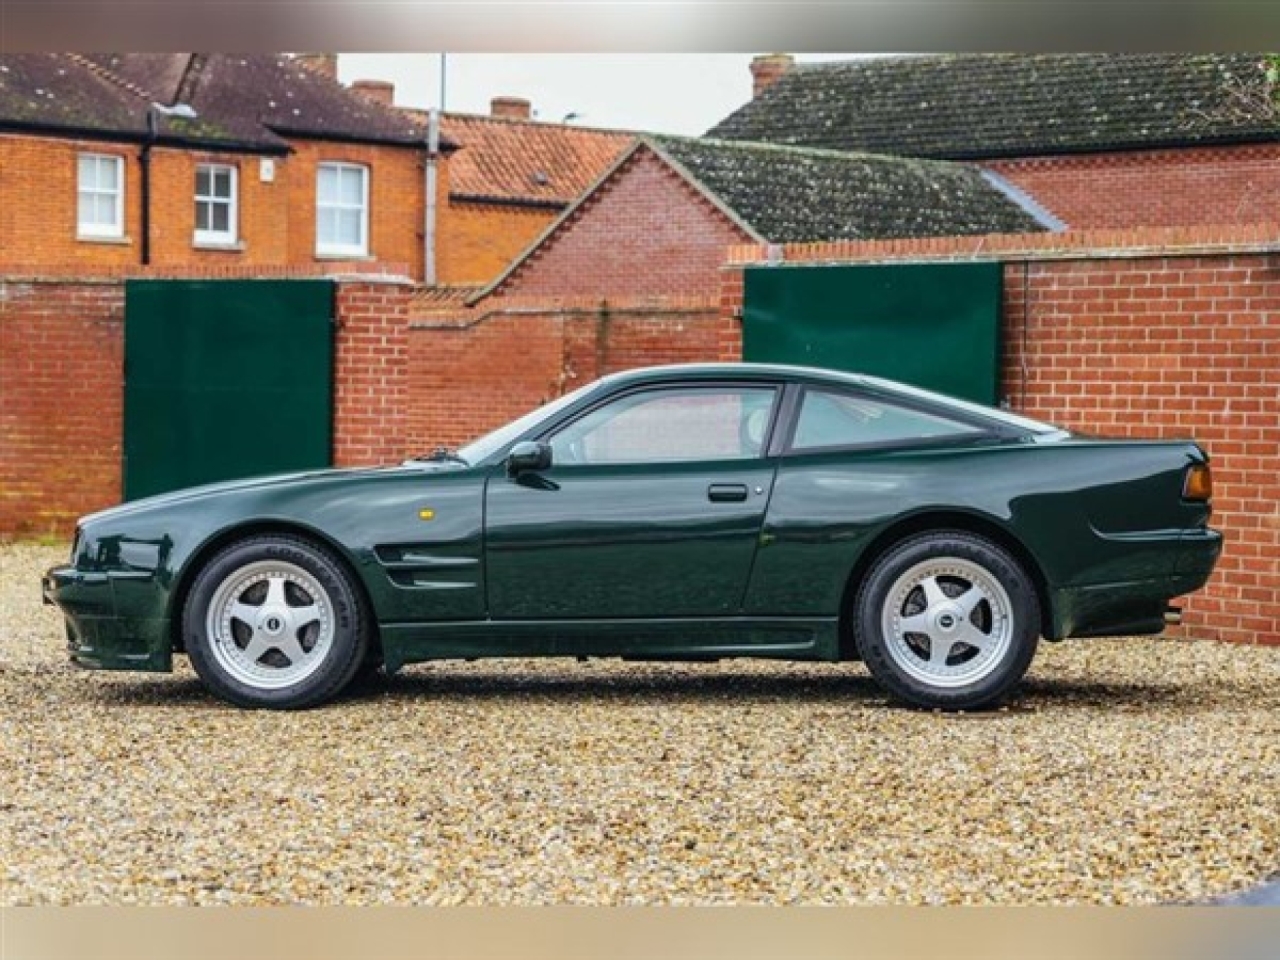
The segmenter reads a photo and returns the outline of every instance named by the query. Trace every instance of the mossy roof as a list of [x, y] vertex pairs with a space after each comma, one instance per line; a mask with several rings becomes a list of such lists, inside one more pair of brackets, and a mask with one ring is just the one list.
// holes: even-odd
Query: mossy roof
[[1045, 229], [1038, 219], [990, 182], [978, 169], [966, 164], [709, 139], [650, 136], [645, 140], [761, 239], [776, 243], [1030, 232]]
[[1186, 146], [1226, 142], [1265, 142], [1280, 139], [1280, 121], [1257, 95], [1264, 82], [1260, 54], [974, 54], [906, 56], [798, 65], [756, 98], [713, 127], [707, 135], [724, 139], [762, 141], [940, 159], [979, 159]]

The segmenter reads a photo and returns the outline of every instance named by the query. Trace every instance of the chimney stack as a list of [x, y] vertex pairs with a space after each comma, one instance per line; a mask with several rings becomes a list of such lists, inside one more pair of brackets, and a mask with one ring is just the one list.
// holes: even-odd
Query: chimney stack
[[382, 104], [389, 107], [394, 105], [395, 86], [391, 82], [376, 80], [362, 80], [352, 81], [351, 88], [354, 92], [369, 100]]
[[315, 72], [336, 80], [338, 75], [338, 53], [299, 53], [294, 55], [295, 60]]
[[491, 117], [524, 120], [531, 120], [531, 102], [527, 99], [505, 96], [491, 98]]
[[795, 63], [794, 55], [786, 54], [775, 54], [757, 55], [751, 62], [750, 69], [753, 81], [753, 98], [757, 98], [767, 89], [793, 68]]

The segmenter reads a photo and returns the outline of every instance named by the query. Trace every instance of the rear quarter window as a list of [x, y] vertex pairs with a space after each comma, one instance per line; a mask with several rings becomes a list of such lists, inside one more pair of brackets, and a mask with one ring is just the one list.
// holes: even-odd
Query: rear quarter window
[[893, 444], [981, 435], [984, 431], [970, 423], [876, 398], [829, 391], [809, 389], [803, 396], [791, 445], [793, 450], [800, 451], [825, 448]]

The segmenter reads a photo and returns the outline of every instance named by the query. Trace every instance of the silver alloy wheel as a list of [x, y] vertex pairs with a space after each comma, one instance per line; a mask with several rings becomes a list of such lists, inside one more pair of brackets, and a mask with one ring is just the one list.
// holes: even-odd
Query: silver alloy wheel
[[333, 602], [316, 578], [303, 568], [287, 561], [272, 560], [253, 562], [235, 570], [219, 584], [208, 607], [205, 624], [210, 642], [209, 646], [218, 665], [237, 681], [260, 690], [279, 689], [293, 685], [312, 675], [324, 661], [333, 644], [335, 632]]
[[952, 557], [928, 559], [906, 570], [891, 586], [880, 619], [887, 652], [897, 666], [917, 680], [934, 687], [953, 688], [972, 684], [987, 677], [1003, 663], [1011, 645], [1014, 625], [1011, 604], [1007, 591], [985, 567], [971, 561]]

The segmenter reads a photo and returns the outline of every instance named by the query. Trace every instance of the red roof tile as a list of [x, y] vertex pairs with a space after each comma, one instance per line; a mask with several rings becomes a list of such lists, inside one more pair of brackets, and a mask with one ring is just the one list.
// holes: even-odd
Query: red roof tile
[[595, 182], [634, 139], [631, 133], [531, 121], [452, 113], [442, 115], [441, 133], [462, 148], [452, 157], [450, 167], [450, 195], [456, 198], [564, 206]]

